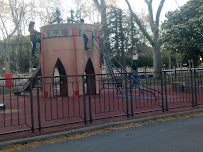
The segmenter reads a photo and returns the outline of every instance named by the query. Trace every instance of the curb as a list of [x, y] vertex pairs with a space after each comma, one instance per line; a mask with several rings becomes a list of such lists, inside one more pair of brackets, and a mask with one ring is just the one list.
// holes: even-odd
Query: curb
[[73, 130], [56, 133], [44, 135], [32, 137], [20, 139], [13, 140], [9, 141], [1, 142], [0, 144], [0, 148], [11, 145], [19, 144], [23, 144], [31, 142], [42, 141], [51, 138], [55, 138], [66, 135], [75, 134], [86, 132], [90, 132], [93, 131], [107, 128], [117, 126], [123, 124], [128, 124], [142, 122], [149, 120], [153, 120], [161, 118], [174, 117], [172, 116], [187, 114], [192, 113], [203, 112], [203, 109], [196, 109], [194, 110], [193, 110], [181, 112], [174, 113], [162, 115], [152, 116], [147, 117], [143, 118], [129, 120], [116, 122], [113, 122], [100, 125], [87, 127], [85, 128], [75, 129]]

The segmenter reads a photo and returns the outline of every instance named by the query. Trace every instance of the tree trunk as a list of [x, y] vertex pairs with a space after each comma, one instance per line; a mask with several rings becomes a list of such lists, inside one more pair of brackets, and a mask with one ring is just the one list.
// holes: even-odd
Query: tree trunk
[[16, 74], [19, 74], [20, 71], [19, 62], [17, 59], [15, 66], [16, 66]]
[[11, 73], [11, 68], [10, 61], [11, 63], [10, 58], [9, 46], [8, 45], [9, 41], [7, 41], [5, 47], [5, 57], [4, 61], [5, 73]]
[[[107, 50], [109, 51], [110, 47], [109, 40], [109, 33], [110, 33], [108, 28], [107, 19], [106, 8], [107, 8], [106, 4], [104, 0], [101, 0], [99, 4], [99, 1], [98, 0], [94, 0], [94, 3], [101, 16], [101, 20], [102, 30], [101, 34], [103, 42], [104, 45]], [[105, 60], [107, 59], [104, 59], [105, 73], [111, 73], [108, 71], [112, 69], [108, 69], [106, 61], [107, 62], [109, 62]]]
[[171, 68], [171, 56], [169, 56], [169, 66], [168, 67], [170, 71]]
[[162, 67], [161, 56], [160, 49], [160, 45], [157, 43], [156, 43], [152, 46], [153, 48], [153, 62], [154, 66], [155, 76], [158, 76], [161, 71]]
[[124, 48], [125, 50], [124, 45], [124, 36], [123, 27], [122, 16], [122, 12], [123, 11], [119, 10], [119, 15], [120, 21], [119, 19], [119, 24], [120, 28], [119, 26], [120, 30], [121, 44], [121, 50], [122, 58], [122, 62], [121, 62], [124, 68], [125, 68], [126, 63], [125, 62], [125, 53]]
[[4, 60], [5, 72], [6, 73], [11, 73], [11, 71], [10, 62], [6, 60]]

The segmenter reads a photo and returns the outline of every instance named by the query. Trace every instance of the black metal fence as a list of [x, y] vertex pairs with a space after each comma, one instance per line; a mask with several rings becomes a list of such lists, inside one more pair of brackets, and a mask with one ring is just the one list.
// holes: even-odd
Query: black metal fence
[[[44, 128], [79, 123], [94, 123], [95, 120], [124, 116], [129, 117], [137, 114], [155, 111], [167, 111], [174, 108], [178, 108], [190, 106], [194, 107], [203, 104], [202, 93], [203, 69], [189, 69], [187, 70], [173, 70], [163, 71], [156, 79], [151, 72], [141, 72], [139, 81], [141, 85], [137, 84], [131, 85], [134, 83], [132, 79], [127, 79], [132, 75], [129, 73], [124, 73], [116, 75], [117, 83], [113, 82], [109, 76], [104, 74], [90, 75], [78, 75], [76, 83], [76, 76], [62, 76], [48, 77], [26, 78], [0, 79], [0, 101], [6, 106], [5, 110], [0, 110], [0, 134], [3, 134], [30, 130], [34, 132], [36, 129], [41, 130]], [[28, 80], [29, 84], [25, 90], [25, 84]], [[51, 81], [45, 81], [49, 79]]]

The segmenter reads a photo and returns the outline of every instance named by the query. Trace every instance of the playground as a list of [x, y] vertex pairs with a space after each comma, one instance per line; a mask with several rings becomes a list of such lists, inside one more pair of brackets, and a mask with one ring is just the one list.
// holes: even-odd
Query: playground
[[[57, 24], [47, 25], [41, 28], [42, 37], [41, 44], [42, 48], [41, 52], [39, 65], [29, 78], [14, 78], [0, 79], [6, 83], [1, 83], [0, 96], [0, 100], [6, 107], [0, 111], [0, 134], [4, 134], [27, 131], [34, 131], [36, 130], [43, 131], [44, 128], [54, 127], [66, 125], [84, 123], [82, 124], [94, 123], [96, 120], [109, 119], [117, 117], [129, 117], [144, 113], [160, 111], [165, 112], [175, 108], [188, 107], [194, 107], [203, 104], [202, 93], [203, 93], [202, 76], [202, 69], [192, 69], [172, 71], [163, 71], [159, 74], [159, 78], [154, 77], [153, 72], [149, 73], [145, 72], [140, 72], [141, 80], [139, 81], [135, 80], [132, 76], [113, 56], [101, 43], [100, 34], [97, 26], [88, 24], [76, 23], [78, 24]], [[105, 59], [109, 73], [107, 74], [102, 73], [102, 59]], [[120, 65], [122, 72], [112, 62], [114, 59]], [[57, 71], [59, 75], [53, 75]], [[132, 82], [137, 82], [136, 85]], [[114, 71], [116, 68], [116, 74]]]

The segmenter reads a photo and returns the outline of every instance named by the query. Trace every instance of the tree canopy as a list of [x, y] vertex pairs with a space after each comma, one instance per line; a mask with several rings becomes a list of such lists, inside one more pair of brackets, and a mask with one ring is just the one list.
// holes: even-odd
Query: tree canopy
[[166, 15], [167, 20], [162, 24], [162, 34], [160, 40], [162, 44], [163, 48], [164, 48], [173, 53], [181, 53], [183, 57], [185, 60], [192, 59], [196, 62], [199, 57], [199, 56], [203, 57], [203, 0], [191, 0], [177, 10], [170, 12], [169, 11]]

